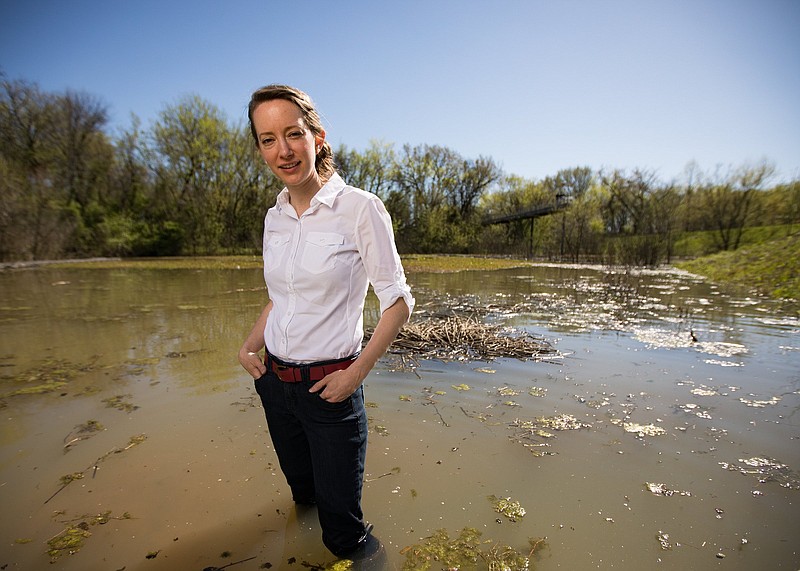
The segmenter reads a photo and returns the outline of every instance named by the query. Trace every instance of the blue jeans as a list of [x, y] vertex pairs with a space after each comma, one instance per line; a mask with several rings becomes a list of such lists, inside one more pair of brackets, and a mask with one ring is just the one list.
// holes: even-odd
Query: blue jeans
[[367, 420], [362, 386], [347, 399], [339, 403], [330, 403], [322, 399], [318, 393], [308, 393], [313, 382], [286, 383], [269, 371], [255, 382], [255, 388], [261, 399], [272, 440], [282, 470], [296, 502], [317, 504], [323, 542], [335, 556], [344, 557], [358, 547], [366, 532], [361, 505], [367, 442]]

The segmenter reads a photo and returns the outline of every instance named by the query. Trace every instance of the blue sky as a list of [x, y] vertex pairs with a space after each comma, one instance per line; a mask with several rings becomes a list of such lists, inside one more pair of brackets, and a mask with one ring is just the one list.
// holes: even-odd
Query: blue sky
[[777, 167], [779, 180], [800, 177], [800, 0], [489, 0], [363, 1], [149, 0], [0, 0], [0, 68], [9, 78], [34, 81], [45, 91], [79, 90], [95, 95], [110, 107], [111, 131], [129, 125], [132, 112], [148, 126], [166, 106], [194, 93], [218, 106], [231, 121], [244, 121], [247, 100], [254, 89], [273, 82], [294, 84], [310, 93], [323, 114], [330, 142], [362, 150], [372, 139], [401, 145], [434, 144], [446, 146], [468, 158], [491, 157], [507, 172], [536, 180], [573, 166], [654, 170], [662, 180], [679, 179], [690, 160], [706, 171], [769, 160]]

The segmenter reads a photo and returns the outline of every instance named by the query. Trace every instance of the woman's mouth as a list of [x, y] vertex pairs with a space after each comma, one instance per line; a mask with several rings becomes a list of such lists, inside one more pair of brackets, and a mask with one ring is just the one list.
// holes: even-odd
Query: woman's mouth
[[300, 160], [292, 163], [288, 164], [281, 165], [279, 168], [283, 170], [290, 170], [296, 167], [300, 164]]

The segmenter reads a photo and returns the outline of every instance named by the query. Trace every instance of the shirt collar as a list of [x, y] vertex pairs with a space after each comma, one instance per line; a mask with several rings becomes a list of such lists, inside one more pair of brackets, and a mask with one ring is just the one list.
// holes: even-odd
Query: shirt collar
[[[326, 183], [314, 196], [311, 201], [311, 208], [320, 203], [332, 208], [336, 198], [344, 188], [346, 184], [338, 173], [334, 173]], [[289, 196], [288, 189], [284, 187], [277, 197], [276, 203], [279, 209], [283, 210], [287, 208], [289, 204]]]

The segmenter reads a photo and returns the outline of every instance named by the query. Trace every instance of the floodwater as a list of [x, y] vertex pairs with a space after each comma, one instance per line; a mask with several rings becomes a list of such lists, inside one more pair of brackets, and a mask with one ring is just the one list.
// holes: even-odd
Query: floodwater
[[[530, 558], [530, 569], [798, 570], [800, 561], [800, 321], [777, 303], [675, 271], [623, 271], [594, 266], [540, 266], [513, 270], [409, 275], [421, 319], [445, 309], [473, 312], [481, 320], [538, 336], [559, 351], [541, 360], [415, 361], [392, 355], [381, 361], [364, 384], [371, 428], [363, 506], [386, 550], [387, 569], [402, 569], [408, 558], [424, 552], [438, 529], [454, 540], [466, 527], [480, 532], [483, 556], [508, 548], [528, 556], [533, 541], [545, 540]], [[252, 382], [236, 362], [237, 349], [266, 300], [259, 270], [109, 270], [45, 268], [0, 272], [0, 494], [0, 569], [81, 571], [319, 569], [335, 561], [322, 546], [315, 511], [296, 511], [278, 466]], [[498, 498], [516, 506], [516, 515], [496, 511]], [[376, 303], [370, 298], [365, 321], [375, 323]], [[33, 386], [49, 389], [41, 394], [9, 394]]]

